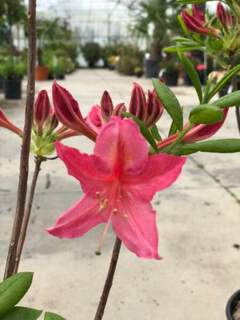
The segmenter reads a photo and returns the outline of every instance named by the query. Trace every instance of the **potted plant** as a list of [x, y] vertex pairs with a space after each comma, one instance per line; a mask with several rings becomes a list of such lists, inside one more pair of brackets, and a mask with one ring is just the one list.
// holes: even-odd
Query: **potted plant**
[[26, 67], [24, 63], [18, 58], [14, 57], [10, 57], [6, 59], [5, 60], [5, 61], [0, 64], [0, 73], [4, 78], [4, 88], [5, 98], [8, 99], [21, 99], [22, 91], [22, 79], [24, 75], [26, 72]]
[[226, 312], [227, 320], [239, 320], [240, 318], [240, 290], [239, 290], [233, 294], [230, 298], [227, 304], [226, 308]]
[[172, 58], [164, 60], [161, 64], [162, 68], [161, 69], [160, 76], [163, 81], [169, 86], [177, 86], [179, 73], [178, 66], [178, 65], [175, 60], [175, 59]]
[[88, 64], [89, 68], [93, 68], [101, 57], [101, 48], [99, 44], [95, 42], [88, 42], [83, 46], [82, 47], [82, 52], [84, 57]]

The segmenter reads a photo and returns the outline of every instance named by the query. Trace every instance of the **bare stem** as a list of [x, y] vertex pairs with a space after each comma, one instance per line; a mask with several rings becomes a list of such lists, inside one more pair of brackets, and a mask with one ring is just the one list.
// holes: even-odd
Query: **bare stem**
[[25, 208], [29, 167], [29, 157], [31, 137], [31, 133], [33, 117], [33, 111], [35, 91], [35, 73], [36, 51], [36, 0], [29, 0], [28, 15], [28, 74], [27, 95], [25, 113], [25, 120], [23, 136], [21, 153], [20, 162], [20, 168], [18, 188], [17, 198], [16, 211], [8, 253], [6, 264], [4, 279], [14, 274], [16, 268], [15, 267], [17, 262], [16, 257], [17, 250], [22, 224]]
[[103, 319], [104, 312], [112, 285], [115, 272], [118, 260], [121, 247], [121, 240], [118, 238], [116, 238], [112, 254], [112, 256], [109, 269], [108, 271], [107, 278], [106, 278], [102, 294], [99, 303], [96, 314], [94, 320], [99, 320]]
[[41, 164], [43, 160], [43, 159], [39, 157], [35, 159], [35, 167], [29, 194], [23, 219], [22, 224], [22, 226], [18, 243], [16, 257], [16, 262], [15, 266], [14, 273], [17, 273], [21, 257], [24, 244], [26, 236], [30, 218], [32, 207], [34, 197], [36, 188], [37, 181], [41, 168]]

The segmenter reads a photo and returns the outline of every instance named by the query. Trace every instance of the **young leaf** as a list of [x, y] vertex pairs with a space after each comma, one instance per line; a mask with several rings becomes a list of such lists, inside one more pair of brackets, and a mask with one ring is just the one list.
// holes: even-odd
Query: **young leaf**
[[240, 90], [238, 91], [234, 91], [234, 92], [224, 96], [217, 100], [212, 103], [212, 105], [215, 105], [221, 108], [236, 106], [239, 106], [240, 104]]
[[65, 320], [65, 318], [61, 317], [61, 316], [54, 313], [46, 312], [44, 318], [44, 320]]
[[197, 107], [196, 107], [190, 112], [189, 119], [192, 124], [213, 124], [223, 120], [224, 116], [223, 110], [213, 105], [201, 105]]
[[223, 78], [216, 84], [206, 97], [206, 100], [207, 102], [211, 100], [211, 98], [223, 88], [230, 79], [240, 71], [240, 64], [239, 64], [227, 72]]
[[202, 100], [202, 88], [199, 76], [195, 68], [190, 59], [189, 59], [184, 55], [179, 52], [178, 54], [180, 62], [183, 64], [184, 68], [192, 83], [198, 95], [199, 101], [201, 104]]
[[0, 315], [4, 314], [13, 308], [22, 298], [26, 293], [30, 287], [32, 282], [33, 274], [34, 273], [26, 272], [22, 272], [24, 273], [19, 273], [7, 279], [0, 284]]
[[156, 92], [161, 102], [163, 103], [164, 107], [169, 114], [178, 129], [181, 130], [183, 126], [183, 114], [182, 109], [176, 97], [172, 91], [164, 84], [159, 81], [159, 79], [153, 79], [152, 81]]
[[240, 152], [240, 139], [221, 139], [217, 140], [213, 140], [207, 141], [191, 144], [184, 144], [177, 146], [176, 150], [176, 154], [181, 155], [186, 155], [194, 153], [199, 152], [222, 153], [231, 153]]
[[123, 112], [123, 116], [127, 117], [128, 118], [132, 118], [138, 125], [142, 134], [152, 147], [156, 152], [158, 149], [157, 145], [151, 133], [147, 127], [146, 127], [142, 121], [135, 116], [128, 112]]
[[157, 127], [155, 123], [154, 127], [153, 125], [151, 129], [152, 136], [153, 136], [155, 140], [160, 141], [162, 140], [161, 136]]
[[1, 320], [37, 320], [40, 316], [42, 313], [43, 312], [39, 310], [22, 307], [14, 307], [14, 308], [2, 317], [1, 316]]
[[183, 52], [183, 53], [185, 52], [189, 52], [195, 50], [203, 50], [203, 47], [199, 45], [193, 45], [181, 44], [181, 45], [165, 47], [164, 50], [164, 52], [170, 53]]
[[172, 121], [171, 127], [170, 127], [169, 131], [168, 136], [172, 136], [171, 135], [176, 133], [177, 131], [177, 127], [176, 127], [174, 122]]

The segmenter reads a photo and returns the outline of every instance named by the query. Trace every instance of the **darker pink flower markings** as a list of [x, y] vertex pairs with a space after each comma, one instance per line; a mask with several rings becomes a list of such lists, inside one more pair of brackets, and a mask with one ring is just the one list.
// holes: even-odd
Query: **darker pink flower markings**
[[158, 250], [158, 235], [156, 221], [156, 214], [150, 203], [155, 193], [168, 187], [177, 179], [185, 162], [185, 158], [166, 154], [148, 155], [148, 146], [141, 134], [137, 125], [131, 120], [112, 117], [110, 121], [103, 127], [97, 139], [93, 156], [84, 154], [77, 150], [58, 143], [56, 147], [59, 156], [64, 162], [70, 174], [80, 181], [84, 194], [83, 198], [60, 216], [54, 227], [47, 229], [49, 233], [60, 238], [73, 238], [82, 236], [92, 228], [101, 223], [105, 223], [104, 236], [111, 223], [117, 236], [123, 241], [127, 248], [138, 256], [151, 259], [159, 259]]
[[7, 129], [11, 131], [20, 136], [24, 135], [23, 134], [23, 131], [11, 122], [5, 114], [1, 108], [0, 109], [0, 127], [6, 128]]
[[78, 103], [68, 91], [55, 82], [54, 83], [52, 88], [53, 102], [56, 116], [61, 123], [68, 128], [78, 132], [86, 136], [94, 141], [96, 138], [96, 134], [94, 130], [89, 126], [83, 117], [80, 111]]

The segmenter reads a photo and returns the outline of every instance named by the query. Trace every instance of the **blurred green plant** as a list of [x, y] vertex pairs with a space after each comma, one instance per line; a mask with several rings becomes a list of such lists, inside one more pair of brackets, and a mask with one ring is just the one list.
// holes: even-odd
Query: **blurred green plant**
[[87, 62], [89, 67], [91, 68], [94, 67], [97, 62], [102, 56], [101, 48], [99, 44], [95, 42], [88, 42], [84, 44], [81, 49], [82, 49], [82, 51], [83, 55]]
[[20, 58], [22, 57], [16, 57], [8, 56], [3, 59], [3, 57], [0, 61], [0, 74], [3, 78], [8, 80], [13, 79], [21, 79], [26, 73], [26, 65], [22, 59]]
[[143, 52], [141, 52], [137, 45], [127, 44], [123, 44], [120, 49], [119, 54], [119, 60], [117, 66], [117, 70], [121, 73], [127, 75], [135, 75], [136, 73], [136, 69], [138, 73], [139, 68], [142, 69], [143, 63]]

